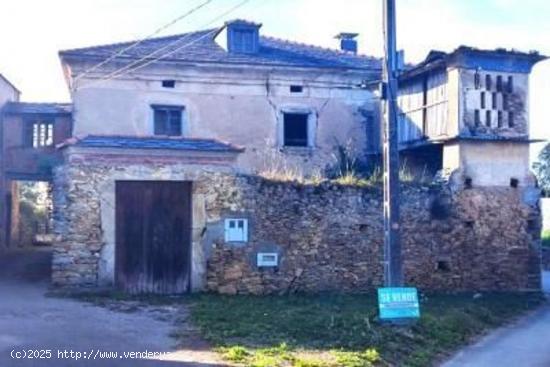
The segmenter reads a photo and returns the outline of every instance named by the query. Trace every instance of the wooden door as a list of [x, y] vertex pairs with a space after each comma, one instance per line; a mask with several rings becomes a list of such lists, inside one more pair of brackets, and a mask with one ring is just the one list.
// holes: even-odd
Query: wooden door
[[115, 282], [118, 287], [130, 293], [157, 293], [168, 294], [183, 293], [189, 291], [190, 275], [191, 237], [191, 182], [155, 181], [116, 181], [116, 242], [115, 265]]

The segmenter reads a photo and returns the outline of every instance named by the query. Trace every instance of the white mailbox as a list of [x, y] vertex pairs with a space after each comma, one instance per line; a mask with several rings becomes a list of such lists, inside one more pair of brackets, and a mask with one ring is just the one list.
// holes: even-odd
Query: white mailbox
[[243, 218], [229, 218], [225, 220], [225, 242], [248, 242], [248, 220]]

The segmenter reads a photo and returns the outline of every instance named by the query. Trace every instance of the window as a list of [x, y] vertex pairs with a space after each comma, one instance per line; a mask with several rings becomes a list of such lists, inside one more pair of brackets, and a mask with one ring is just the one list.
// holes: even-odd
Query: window
[[492, 119], [491, 112], [492, 111], [488, 110], [486, 112], [486, 125], [487, 127], [491, 127]]
[[508, 114], [508, 126], [510, 127], [514, 127], [515, 123], [514, 118], [514, 113], [510, 111]]
[[229, 219], [225, 219], [225, 242], [248, 242], [248, 220], [241, 218], [231, 218]]
[[480, 89], [481, 85], [480, 75], [476, 70], [476, 73], [474, 75], [474, 83], [475, 89]]
[[503, 91], [502, 90], [503, 82], [502, 84], [503, 79], [502, 81], [502, 76], [500, 75], [497, 76], [496, 85], [496, 90], [499, 92]]
[[[372, 154], [376, 154], [380, 152], [380, 144], [381, 140], [379, 126], [378, 122], [375, 118], [373, 113], [369, 113], [365, 116], [366, 138], [367, 153]], [[401, 114], [401, 119], [404, 119], [404, 114]]]
[[308, 120], [309, 114], [305, 113], [284, 113], [284, 132], [283, 130], [284, 138], [284, 146], [295, 147], [308, 147]]
[[498, 94], [493, 92], [492, 95], [492, 107], [493, 109], [497, 109], [498, 103]]
[[502, 111], [498, 111], [497, 118], [498, 127], [501, 128], [503, 127], [503, 115]]
[[509, 105], [508, 100], [509, 102], [508, 96], [507, 94], [503, 94], [503, 109], [506, 110], [507, 110]]
[[162, 87], [167, 88], [175, 88], [175, 80], [163, 80], [162, 83]]
[[154, 135], [178, 136], [182, 136], [182, 113], [183, 107], [171, 106], [153, 106], [154, 114]]
[[232, 46], [231, 51], [238, 52], [248, 53], [253, 52], [255, 48], [254, 45], [254, 31], [246, 29], [247, 30], [238, 30], [234, 29], [232, 33]]
[[25, 146], [35, 148], [39, 148], [44, 147], [53, 146], [54, 141], [53, 136], [54, 133], [53, 128], [53, 123], [51, 122], [35, 121], [37, 122], [30, 122], [26, 124], [25, 136], [24, 137]]
[[491, 90], [492, 86], [492, 80], [491, 75], [487, 74], [485, 78], [485, 89], [487, 90]]
[[507, 92], [509, 93], [513, 93], [514, 88], [513, 81], [513, 76], [508, 76], [507, 88]]
[[303, 87], [300, 85], [291, 85], [290, 88], [290, 92], [293, 93], [302, 93], [303, 91]]
[[476, 109], [475, 112], [475, 117], [474, 122], [476, 127], [480, 125], [480, 111]]
[[480, 105], [481, 108], [484, 109], [485, 109], [486, 103], [486, 94], [485, 92], [481, 92]]

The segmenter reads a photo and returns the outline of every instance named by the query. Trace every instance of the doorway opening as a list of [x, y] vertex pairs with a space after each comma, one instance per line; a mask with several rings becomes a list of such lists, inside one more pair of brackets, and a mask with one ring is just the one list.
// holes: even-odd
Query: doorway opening
[[116, 239], [115, 260], [115, 285], [128, 293], [146, 293], [177, 294], [189, 292], [190, 286], [191, 256], [191, 182], [175, 181], [117, 181], [115, 188], [115, 222]]

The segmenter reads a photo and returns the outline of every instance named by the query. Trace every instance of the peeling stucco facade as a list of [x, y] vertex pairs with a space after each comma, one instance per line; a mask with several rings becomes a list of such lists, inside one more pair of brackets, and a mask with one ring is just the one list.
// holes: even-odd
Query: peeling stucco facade
[[[247, 68], [171, 67], [154, 67], [140, 75], [102, 82], [89, 78], [81, 79], [72, 96], [74, 107], [74, 134], [134, 135], [141, 136], [153, 134], [153, 105], [171, 105], [183, 107], [183, 135], [187, 137], [214, 138], [244, 147], [246, 151], [238, 158], [237, 167], [247, 173], [269, 170], [274, 166], [284, 166], [307, 175], [323, 170], [328, 166], [335, 163], [333, 156], [338, 145], [351, 144], [360, 155], [364, 154], [366, 139], [365, 111], [370, 111], [377, 117], [379, 102], [372, 92], [354, 86], [361, 84], [363, 75], [359, 72], [351, 73], [322, 70], [277, 70], [254, 67]], [[284, 147], [282, 141], [283, 112], [299, 112], [308, 113], [310, 117], [308, 134], [312, 144], [308, 147]], [[172, 89], [162, 88], [162, 79], [176, 80], [176, 86]], [[298, 93], [290, 92], [290, 85], [301, 85], [304, 91]]]

